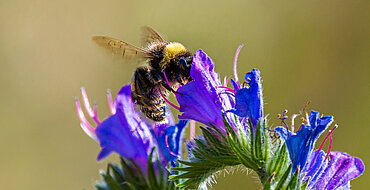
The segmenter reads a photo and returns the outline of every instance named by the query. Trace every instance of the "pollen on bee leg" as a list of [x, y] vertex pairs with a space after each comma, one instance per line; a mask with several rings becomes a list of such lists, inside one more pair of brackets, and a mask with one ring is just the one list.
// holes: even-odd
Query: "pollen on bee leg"
[[315, 155], [315, 156], [311, 162], [310, 168], [310, 170], [314, 162], [317, 157], [319, 152], [322, 148], [327, 139], [330, 137], [330, 141], [327, 153], [325, 157], [325, 158], [324, 162], [328, 157], [331, 149], [332, 143], [332, 133], [337, 127], [338, 129], [338, 125], [335, 125], [332, 130], [329, 130], [329, 132], [321, 144], [316, 154]]
[[110, 89], [108, 89], [107, 92], [107, 97], [110, 110], [110, 111], [113, 116], [116, 112], [116, 109], [115, 109], [111, 93]]
[[180, 108], [168, 100], [163, 94], [160, 88], [158, 88], [158, 90], [160, 94], [165, 101], [166, 102], [173, 107], [178, 110], [180, 109]]
[[83, 129], [86, 134], [96, 141], [97, 141], [96, 135], [95, 134], [95, 130], [87, 120], [81, 108], [79, 100], [76, 97], [75, 101], [78, 114], [80, 121], [80, 125], [82, 129]]
[[234, 64], [233, 68], [234, 74], [234, 78], [236, 83], [239, 84], [239, 81], [237, 71], [237, 62], [238, 56], [241, 50], [241, 49], [244, 45], [242, 44], [240, 45], [239, 46], [236, 52], [234, 59]]

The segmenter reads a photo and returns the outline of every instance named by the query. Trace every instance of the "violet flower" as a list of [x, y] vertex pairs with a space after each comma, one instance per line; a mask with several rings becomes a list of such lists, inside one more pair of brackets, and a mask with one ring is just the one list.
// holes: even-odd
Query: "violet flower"
[[147, 172], [147, 165], [149, 156], [154, 147], [156, 148], [161, 163], [166, 166], [168, 162], [173, 161], [179, 157], [182, 132], [187, 122], [182, 120], [179, 124], [174, 124], [173, 118], [169, 118], [169, 123], [165, 124], [152, 124], [143, 119], [141, 115], [135, 109], [135, 105], [131, 99], [131, 88], [129, 84], [122, 87], [113, 104], [110, 92], [108, 92], [108, 100], [112, 115], [100, 123], [97, 114], [96, 106], [94, 106], [94, 110], [91, 109], [85, 90], [82, 89], [83, 100], [85, 104], [86, 109], [90, 116], [95, 121], [98, 126], [94, 129], [85, 118], [78, 100], [76, 98], [76, 104], [82, 128], [90, 137], [99, 142], [102, 149], [97, 158], [99, 160], [103, 159], [113, 152], [117, 153], [124, 158], [134, 160], [136, 164], [140, 167], [143, 172]]
[[[222, 85], [217, 74], [214, 71], [214, 64], [210, 58], [201, 50], [198, 50], [194, 56], [190, 74], [194, 81], [192, 81], [178, 89], [179, 94], [176, 95], [177, 100], [180, 105], [180, 112], [184, 112], [178, 117], [181, 119], [191, 119], [200, 122], [209, 126], [211, 124], [217, 127], [224, 132], [224, 127], [222, 115], [222, 110], [226, 113], [232, 113], [240, 117], [239, 119], [243, 125], [247, 125], [247, 120], [248, 118], [251, 122], [255, 130], [259, 121], [263, 116], [263, 103], [262, 88], [259, 70], [255, 69], [245, 75], [245, 80], [247, 81], [248, 87], [242, 87], [239, 83], [236, 68], [238, 55], [242, 46], [242, 44], [237, 50], [234, 61], [234, 76], [235, 80], [231, 79], [231, 82], [234, 90], [227, 87], [228, 80], [225, 77], [224, 85]], [[234, 115], [229, 115], [227, 118], [230, 124], [235, 128]]]
[[200, 49], [195, 54], [193, 57], [193, 61], [190, 73], [193, 80], [178, 89], [179, 94], [176, 94], [176, 98], [180, 106], [179, 110], [183, 114], [178, 116], [181, 119], [189, 119], [197, 121], [209, 126], [212, 125], [216, 126], [220, 131], [225, 132], [222, 114], [222, 112], [231, 109], [234, 103], [233, 97], [227, 94], [219, 93], [218, 87], [222, 86], [217, 73], [214, 72], [214, 64], [210, 57]]
[[319, 190], [330, 189], [350, 189], [350, 180], [354, 179], [359, 176], [363, 173], [365, 168], [364, 164], [360, 159], [356, 157], [352, 157], [346, 153], [340, 152], [329, 152], [329, 158], [331, 159], [326, 159], [325, 152], [321, 150], [317, 150], [312, 152], [310, 157], [308, 161], [301, 171], [300, 180], [308, 180], [308, 189], [315, 189]]
[[[327, 116], [319, 117], [319, 113], [315, 111], [312, 111], [308, 119], [309, 124], [306, 125], [302, 124], [299, 130], [295, 133], [286, 128], [278, 127], [274, 130], [285, 140], [293, 167], [293, 172], [299, 167], [300, 169], [300, 178], [305, 180], [309, 179], [309, 183], [308, 187], [318, 189], [349, 189], [349, 181], [361, 175], [364, 171], [364, 164], [360, 159], [341, 152], [330, 152], [332, 139], [331, 135], [336, 126], [330, 131], [317, 151], [313, 151], [316, 141], [319, 137], [328, 127], [333, 121], [333, 116]], [[330, 136], [330, 143], [328, 152], [326, 155], [321, 149], [324, 143]]]

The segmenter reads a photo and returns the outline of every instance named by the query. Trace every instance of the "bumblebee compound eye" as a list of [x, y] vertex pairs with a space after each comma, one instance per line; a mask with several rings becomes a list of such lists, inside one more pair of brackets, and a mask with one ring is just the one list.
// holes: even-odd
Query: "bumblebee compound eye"
[[188, 65], [187, 66], [187, 61], [183, 58], [179, 59], [179, 61], [180, 65], [184, 68], [182, 69], [187, 69]]

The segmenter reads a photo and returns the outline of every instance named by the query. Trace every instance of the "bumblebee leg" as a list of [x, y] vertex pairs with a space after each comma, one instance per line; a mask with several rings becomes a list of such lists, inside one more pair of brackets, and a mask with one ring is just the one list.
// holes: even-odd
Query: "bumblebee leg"
[[184, 83], [184, 82], [179, 74], [176, 74], [176, 79], [183, 87]]
[[162, 80], [161, 83], [162, 86], [166, 89], [174, 93], [174, 94], [178, 94], [183, 95], [182, 93], [176, 91], [167, 84], [167, 82]]
[[166, 106], [164, 101], [160, 95], [155, 89], [160, 85], [160, 79], [150, 66], [144, 66], [136, 69], [136, 70], [132, 76], [132, 80], [131, 84], [132, 89], [131, 96], [133, 100], [136, 104], [140, 106], [141, 111], [145, 116], [154, 121], [161, 121], [166, 120]]

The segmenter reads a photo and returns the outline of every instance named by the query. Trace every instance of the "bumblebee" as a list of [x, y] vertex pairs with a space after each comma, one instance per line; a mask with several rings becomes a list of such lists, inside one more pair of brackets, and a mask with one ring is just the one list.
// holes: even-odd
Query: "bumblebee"
[[177, 42], [168, 42], [158, 33], [150, 27], [143, 27], [143, 49], [120, 40], [104, 36], [97, 36], [93, 37], [93, 41], [102, 46], [109, 49], [114, 53], [120, 55], [124, 58], [131, 59], [135, 58], [144, 59], [147, 65], [138, 67], [131, 77], [131, 86], [132, 90], [131, 95], [132, 99], [146, 117], [156, 122], [167, 122], [166, 111], [166, 103], [163, 97], [167, 97], [170, 92], [177, 93], [176, 91], [179, 87], [179, 85], [183, 85], [192, 80], [190, 76], [190, 70], [192, 63], [192, 53], [181, 44]]

